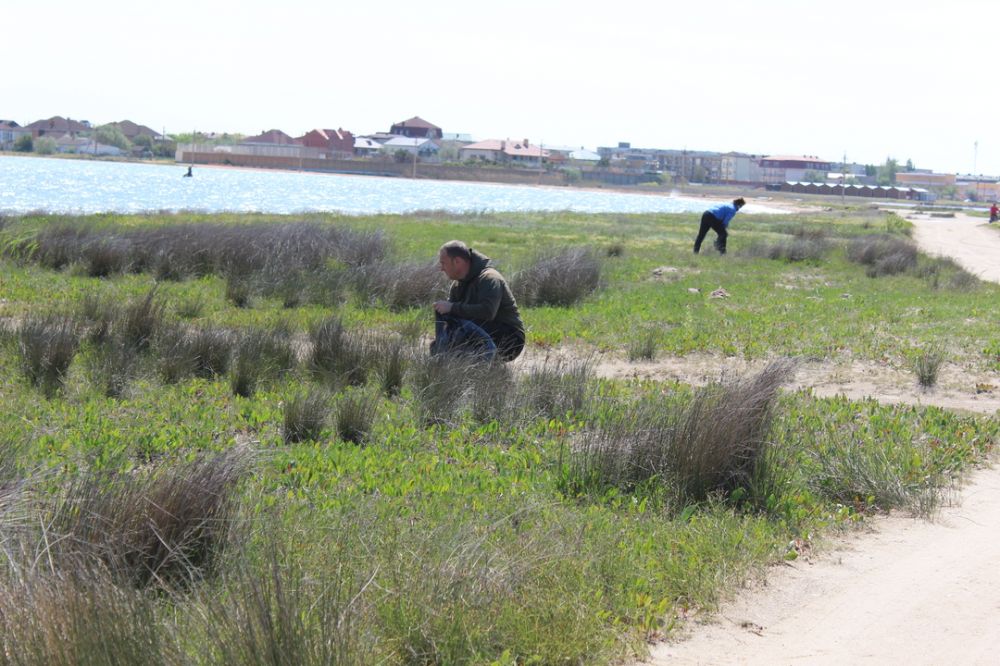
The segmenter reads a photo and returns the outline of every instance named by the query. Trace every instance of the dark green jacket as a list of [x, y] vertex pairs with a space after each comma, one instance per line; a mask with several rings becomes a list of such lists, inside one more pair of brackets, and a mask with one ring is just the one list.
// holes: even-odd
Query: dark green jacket
[[511, 326], [524, 335], [524, 326], [521, 320], [516, 302], [510, 289], [503, 276], [495, 269], [490, 266], [490, 258], [470, 248], [472, 259], [469, 272], [465, 280], [453, 281], [448, 299], [452, 304], [451, 314], [457, 317], [470, 320], [478, 324], [493, 321]]

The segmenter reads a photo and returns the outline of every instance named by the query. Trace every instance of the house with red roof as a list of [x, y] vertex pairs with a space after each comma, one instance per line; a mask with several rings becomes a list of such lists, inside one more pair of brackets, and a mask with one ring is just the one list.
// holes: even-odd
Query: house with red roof
[[33, 122], [24, 128], [31, 131], [33, 138], [49, 135], [57, 137], [66, 134], [73, 136], [81, 134], [88, 134], [91, 130], [90, 124], [85, 122], [81, 122], [58, 116], [55, 116], [48, 119], [40, 120]]
[[273, 146], [286, 146], [301, 145], [300, 142], [282, 131], [277, 129], [273, 129], [254, 136], [245, 138], [241, 143], [244, 144]]
[[389, 133], [395, 135], [413, 138], [441, 139], [443, 135], [441, 128], [417, 116], [412, 118], [392, 125]]
[[527, 138], [516, 142], [509, 139], [503, 140], [490, 139], [467, 145], [459, 149], [459, 156], [462, 161], [472, 161], [477, 160], [504, 164], [539, 167], [548, 159], [548, 151], [543, 150], [540, 146], [532, 145]]
[[355, 139], [351, 132], [339, 129], [313, 129], [295, 140], [304, 146], [321, 150], [328, 154], [334, 154], [353, 155], [355, 146]]

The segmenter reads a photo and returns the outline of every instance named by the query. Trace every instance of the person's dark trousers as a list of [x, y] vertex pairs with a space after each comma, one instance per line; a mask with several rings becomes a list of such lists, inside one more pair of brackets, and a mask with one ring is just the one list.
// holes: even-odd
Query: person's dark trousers
[[525, 338], [519, 330], [506, 324], [491, 321], [481, 324], [482, 329], [488, 333], [497, 346], [497, 358], [503, 362], [509, 362], [517, 358], [521, 353], [525, 345]]
[[722, 255], [726, 253], [727, 229], [721, 221], [709, 212], [705, 211], [702, 216], [699, 231], [694, 244], [694, 253], [700, 252], [701, 245], [709, 229], [715, 231], [718, 237], [714, 243], [714, 245]]
[[473, 321], [446, 315], [437, 314], [435, 320], [435, 339], [430, 348], [431, 355], [450, 353], [469, 357], [488, 362], [493, 360], [498, 355], [498, 349], [491, 335]]

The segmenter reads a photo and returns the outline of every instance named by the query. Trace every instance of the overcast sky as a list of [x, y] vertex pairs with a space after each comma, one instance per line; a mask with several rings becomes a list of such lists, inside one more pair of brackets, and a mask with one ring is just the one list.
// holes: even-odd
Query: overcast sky
[[627, 141], [635, 147], [678, 148], [770, 154], [809, 154], [833, 161], [882, 162], [889, 156], [943, 172], [1000, 174], [1000, 91], [1000, 3], [995, 0], [856, 0], [809, 2], [802, 0], [550, 2], [545, 0], [469, 1], [307, 0], [178, 0], [152, 3], [145, 0], [47, 0], [43, 17], [28, 4], [15, 11], [5, 5], [0, 84], [0, 116], [23, 124], [58, 114], [99, 124], [127, 118], [170, 133], [195, 130], [254, 134], [274, 127], [296, 136], [315, 127], [341, 127], [357, 134], [388, 130], [392, 123], [418, 115], [450, 132], [468, 133], [477, 138], [524, 138], [549, 145], [597, 147]]

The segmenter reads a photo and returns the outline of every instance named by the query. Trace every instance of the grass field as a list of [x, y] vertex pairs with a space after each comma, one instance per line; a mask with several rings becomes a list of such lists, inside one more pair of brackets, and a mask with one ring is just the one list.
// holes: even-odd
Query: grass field
[[[983, 284], [948, 262], [918, 255], [900, 218], [864, 208], [803, 215], [741, 216], [733, 223], [729, 255], [692, 255], [693, 216], [540, 214], [420, 215], [374, 217], [197, 215], [58, 217], [38, 215], [1, 219], [0, 339], [0, 528], [5, 566], [0, 577], [0, 640], [9, 663], [359, 663], [608, 663], [642, 653], [645, 641], [668, 636], [682, 617], [705, 612], [775, 562], [800, 556], [827, 535], [889, 508], [929, 513], [946, 487], [996, 447], [996, 419], [779, 390], [797, 359], [852, 357], [905, 364], [933, 352], [974, 368], [993, 369], [1000, 361], [994, 285]], [[514, 370], [426, 357], [431, 302], [445, 287], [433, 264], [438, 245], [457, 237], [497, 260], [521, 300], [532, 362]], [[727, 377], [706, 386], [601, 379], [586, 360], [598, 350], [625, 358], [707, 352], [723, 357], [772, 359], [757, 374]], [[548, 350], [572, 350], [568, 360], [544, 359]]]

